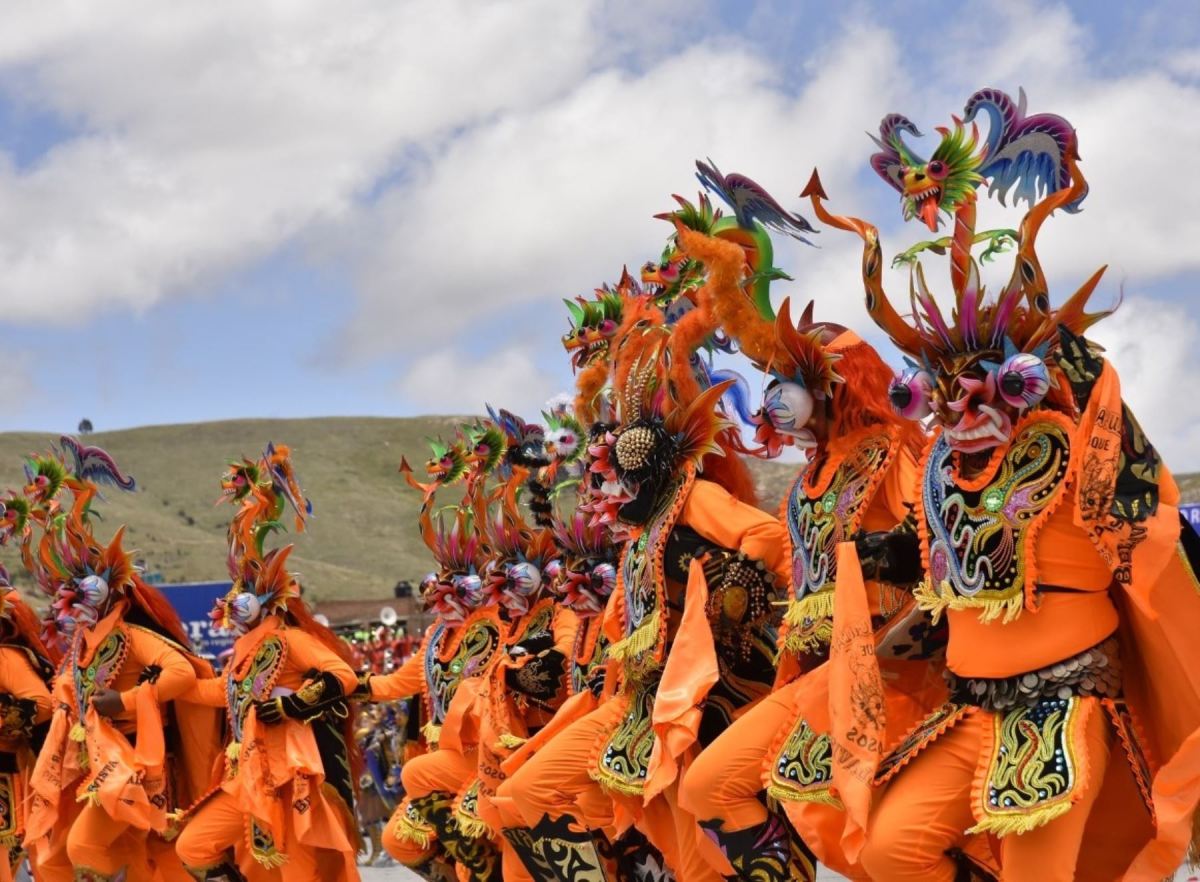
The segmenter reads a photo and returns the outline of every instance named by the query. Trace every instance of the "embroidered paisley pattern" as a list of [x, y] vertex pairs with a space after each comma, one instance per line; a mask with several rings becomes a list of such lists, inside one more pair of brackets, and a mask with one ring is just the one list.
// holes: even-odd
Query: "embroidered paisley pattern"
[[694, 478], [694, 472], [690, 469], [677, 478], [661, 495], [642, 533], [635, 542], [628, 544], [622, 556], [620, 579], [624, 603], [624, 638], [610, 647], [611, 657], [623, 660], [627, 675], [633, 677], [643, 676], [661, 666], [666, 647], [663, 640], [666, 617], [666, 591], [663, 556], [666, 544]]
[[1024, 833], [1041, 826], [1067, 812], [1076, 797], [1080, 779], [1084, 702], [1090, 699], [1046, 699], [1032, 708], [1022, 708], [993, 716], [993, 735], [983, 793], [978, 795], [977, 825], [972, 830], [1000, 835]]
[[828, 734], [815, 732], [803, 718], [794, 727], [776, 759], [771, 771], [768, 795], [782, 801], [805, 801], [823, 803], [841, 807], [840, 801], [829, 792], [832, 779], [832, 740]]
[[855, 534], [875, 488], [888, 465], [894, 442], [889, 434], [879, 434], [854, 443], [854, 451], [826, 476], [828, 481], [814, 479], [814, 468], [805, 468], [793, 484], [786, 501], [786, 521], [792, 544], [792, 596], [785, 620], [790, 629], [786, 648], [792, 651], [816, 651], [832, 637], [833, 594], [836, 578], [836, 546]]
[[592, 771], [592, 777], [604, 786], [619, 793], [637, 795], [642, 793], [647, 775], [654, 738], [652, 727], [652, 712], [657, 689], [657, 681], [626, 690], [625, 696], [626, 704], [625, 714], [601, 750], [596, 766]]
[[286, 656], [286, 644], [279, 636], [271, 635], [261, 641], [249, 658], [249, 663], [245, 671], [231, 670], [226, 682], [227, 706], [230, 710], [229, 718], [234, 744], [240, 744], [247, 715], [254, 702], [268, 698], [277, 680]]
[[1040, 418], [1019, 429], [991, 479], [975, 489], [966, 489], [956, 476], [951, 450], [944, 435], [934, 440], [923, 477], [922, 503], [928, 546], [928, 581], [915, 593], [922, 608], [937, 613], [944, 609], [979, 608], [984, 622], [1000, 617], [1009, 622], [1019, 615], [1032, 584], [1029, 563], [1034, 554], [1033, 541], [1037, 531], [1064, 492], [1069, 467], [1070, 453], [1067, 422], [1036, 415]]
[[122, 628], [115, 628], [96, 650], [90, 661], [85, 666], [80, 659], [84, 645], [83, 635], [79, 634], [76, 638], [73, 668], [77, 720], [81, 722], [85, 719], [86, 711], [95, 692], [106, 687], [112, 678], [121, 668], [129, 650], [129, 638]]
[[442, 643], [446, 636], [446, 626], [442, 623], [429, 642], [425, 660], [429, 721], [434, 726], [441, 726], [453, 697], [461, 680], [480, 674], [499, 645], [500, 635], [498, 623], [489, 617], [463, 624], [463, 632], [456, 644], [453, 639], [445, 649], [448, 655], [442, 655]]
[[9, 773], [0, 773], [0, 847], [9, 850], [20, 846], [18, 832], [17, 807], [15, 803], [15, 791], [13, 783], [13, 775]]

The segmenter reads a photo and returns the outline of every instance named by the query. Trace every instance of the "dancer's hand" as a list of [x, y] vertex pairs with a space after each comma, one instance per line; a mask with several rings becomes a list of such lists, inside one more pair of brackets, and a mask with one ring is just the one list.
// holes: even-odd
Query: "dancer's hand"
[[255, 702], [256, 714], [259, 722], [269, 725], [277, 724], [283, 721], [284, 717], [282, 702], [281, 698], [277, 697], [269, 700]]
[[91, 699], [92, 705], [98, 714], [105, 717], [112, 718], [125, 710], [120, 692], [110, 689], [103, 689], [96, 692]]

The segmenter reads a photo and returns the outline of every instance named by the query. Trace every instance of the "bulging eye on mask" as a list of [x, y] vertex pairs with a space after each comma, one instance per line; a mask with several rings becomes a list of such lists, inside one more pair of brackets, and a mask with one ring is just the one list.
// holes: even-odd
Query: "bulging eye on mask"
[[764, 396], [762, 412], [773, 429], [788, 438], [793, 445], [802, 449], [812, 449], [818, 445], [818, 440], [810, 425], [817, 404], [812, 394], [800, 384], [788, 381], [778, 381], [769, 386]]
[[905, 419], [920, 420], [932, 414], [934, 421], [944, 427], [947, 441], [953, 449], [966, 453], [980, 452], [1008, 442], [1014, 422], [1020, 413], [1039, 404], [1048, 392], [1051, 384], [1048, 366], [1038, 354], [1018, 352], [1010, 350], [1002, 362], [992, 362], [976, 356], [965, 362], [952, 374], [942, 375], [936, 380], [929, 371], [912, 364], [894, 378], [889, 388], [889, 399], [896, 413]]

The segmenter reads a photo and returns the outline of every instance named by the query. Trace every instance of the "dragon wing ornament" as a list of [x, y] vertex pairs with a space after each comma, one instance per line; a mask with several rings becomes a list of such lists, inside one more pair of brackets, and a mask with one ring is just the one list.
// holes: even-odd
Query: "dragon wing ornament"
[[[981, 112], [989, 117], [990, 123], [979, 175], [989, 183], [989, 195], [995, 195], [1003, 205], [1011, 189], [1014, 201], [1024, 201], [1031, 205], [1040, 197], [1070, 186], [1070, 173], [1066, 160], [1068, 154], [1076, 150], [1076, 132], [1072, 125], [1061, 116], [1049, 113], [1026, 116], [1026, 96], [1023, 88], [1019, 90], [1017, 101], [998, 89], [984, 88], [971, 95], [964, 108], [964, 121], [972, 122]], [[1087, 192], [1086, 186], [1082, 193], [1063, 206], [1063, 210], [1072, 213], [1078, 212]]]
[[748, 177], [739, 173], [722, 174], [710, 159], [706, 162], [696, 160], [697, 178], [703, 186], [726, 202], [735, 213], [738, 224], [745, 228], [753, 228], [756, 221], [767, 228], [791, 237], [806, 244], [813, 244], [804, 236], [818, 232], [803, 216], [786, 210], [760, 185]]

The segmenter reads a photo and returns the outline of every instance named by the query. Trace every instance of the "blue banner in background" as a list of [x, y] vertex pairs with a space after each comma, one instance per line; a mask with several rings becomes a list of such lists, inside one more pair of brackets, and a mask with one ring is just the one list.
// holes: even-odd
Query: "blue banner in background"
[[211, 625], [209, 615], [216, 601], [227, 593], [233, 585], [230, 581], [163, 585], [156, 586], [172, 605], [180, 617], [196, 650], [203, 656], [215, 658], [222, 652], [231, 647], [235, 639], [233, 634], [214, 630]]
[[1180, 511], [1185, 519], [1190, 523], [1193, 529], [1200, 533], [1200, 504], [1184, 504], [1180, 506]]

